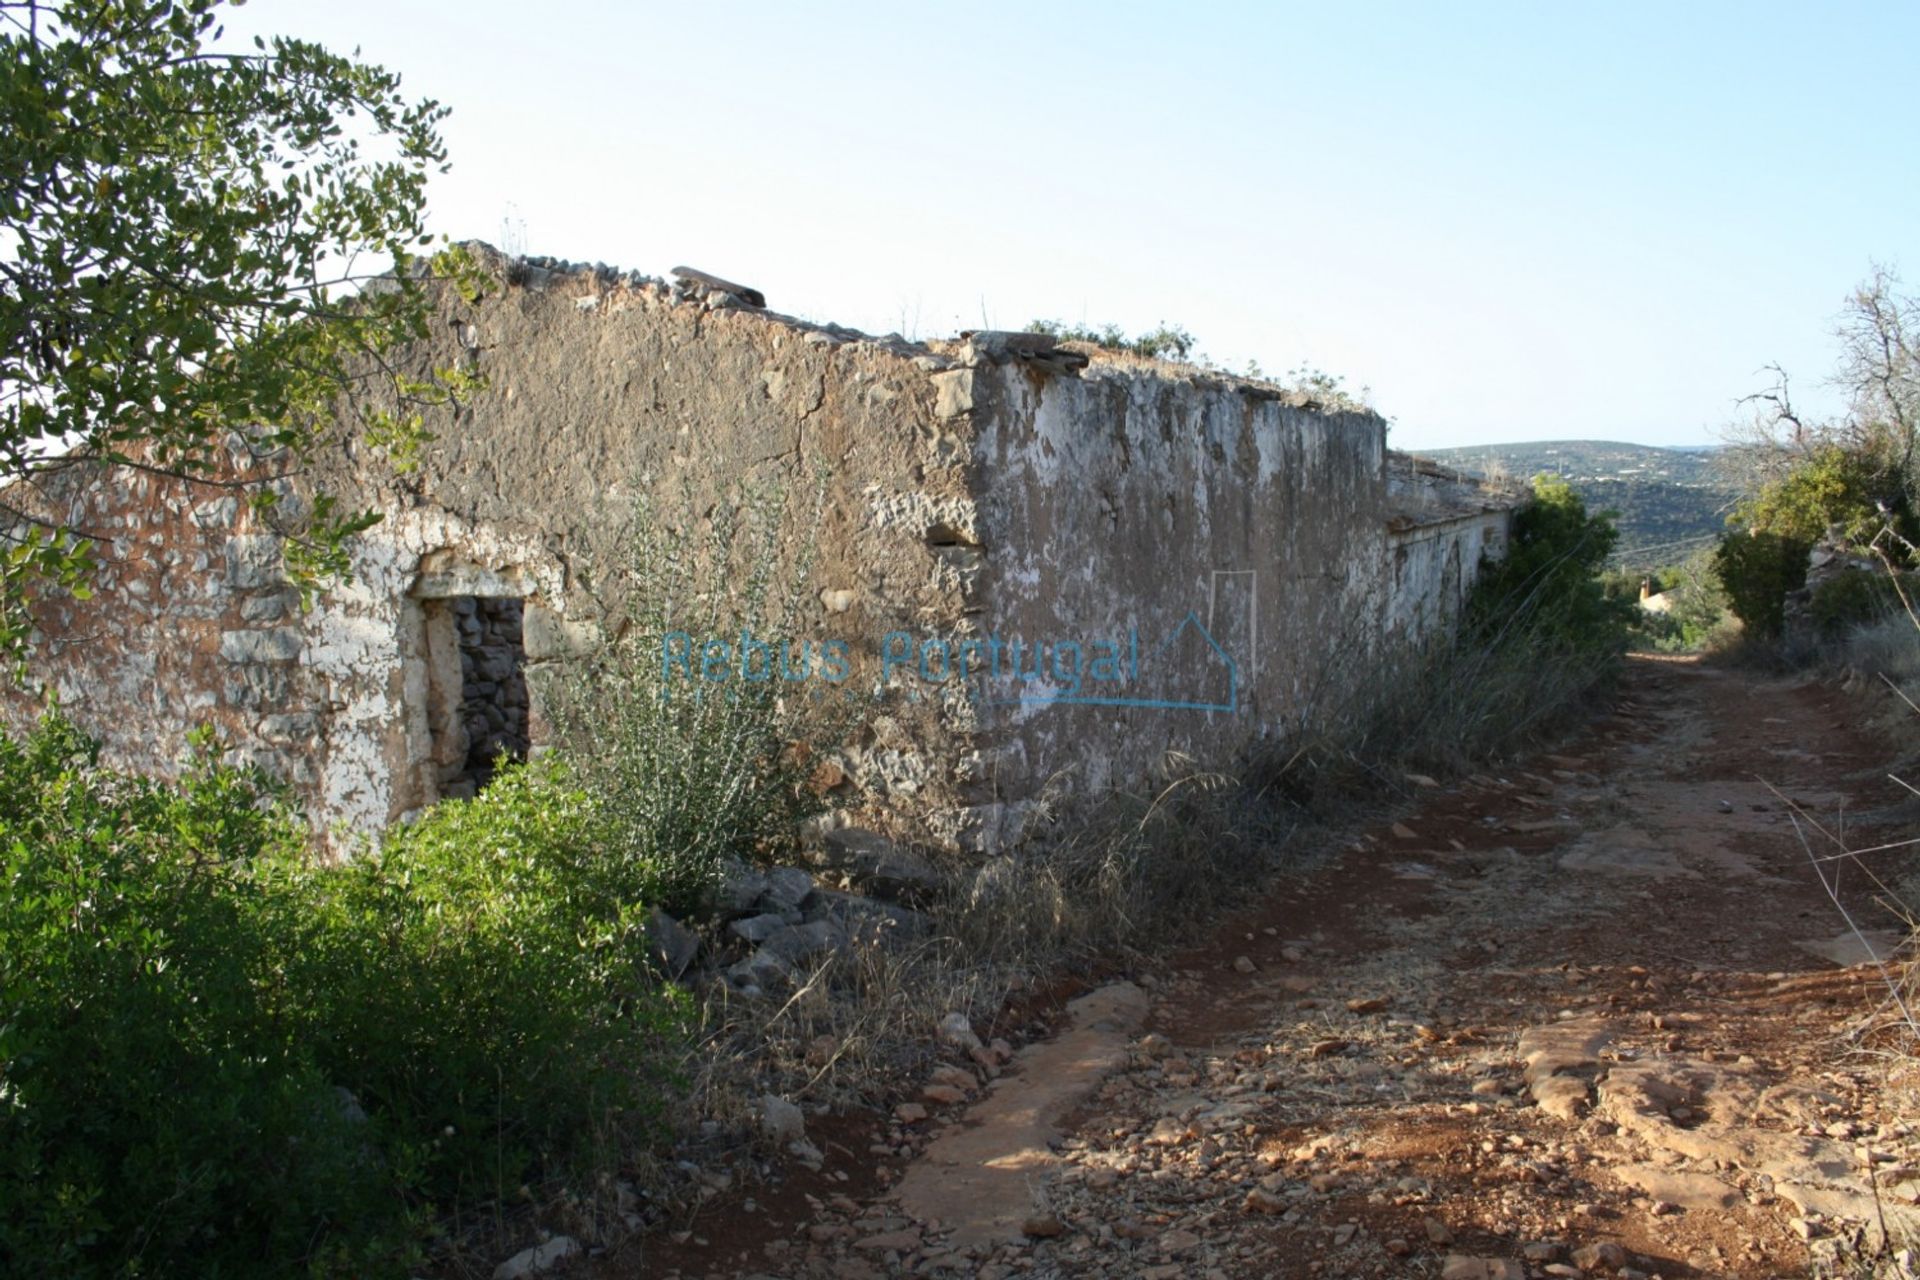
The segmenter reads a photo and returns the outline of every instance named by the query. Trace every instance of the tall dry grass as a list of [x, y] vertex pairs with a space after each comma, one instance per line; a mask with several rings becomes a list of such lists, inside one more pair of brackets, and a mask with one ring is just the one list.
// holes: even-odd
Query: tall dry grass
[[[1845, 827], [1810, 813], [1776, 788], [1774, 793], [1790, 816], [1803, 851], [1838, 916], [1877, 968], [1884, 995], [1848, 1027], [1850, 1048], [1885, 1067], [1886, 1095], [1909, 1121], [1920, 1122], [1920, 836], [1864, 844]], [[1920, 803], [1920, 788], [1911, 780], [1920, 768], [1920, 619], [1889, 562], [1887, 569], [1901, 607], [1819, 641], [1802, 640], [1804, 650], [1786, 656], [1800, 666], [1820, 665], [1859, 695], [1872, 699], [1863, 718], [1865, 727], [1902, 753], [1889, 776]], [[1912, 1280], [1919, 1243], [1887, 1218], [1883, 1201], [1880, 1219], [1871, 1229], [1827, 1243], [1815, 1259], [1816, 1274], [1867, 1280]], [[1871, 1182], [1877, 1198], [1882, 1188], [1876, 1178]]]

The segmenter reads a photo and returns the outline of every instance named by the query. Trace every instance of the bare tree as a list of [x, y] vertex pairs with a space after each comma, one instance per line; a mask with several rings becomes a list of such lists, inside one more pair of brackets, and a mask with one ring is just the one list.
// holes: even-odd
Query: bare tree
[[1900, 291], [1898, 276], [1877, 264], [1871, 276], [1851, 295], [1837, 332], [1842, 342], [1842, 361], [1837, 380], [1849, 396], [1849, 409], [1842, 427], [1843, 443], [1859, 450], [1882, 450], [1898, 472], [1903, 494], [1910, 500], [1915, 496], [1916, 439], [1920, 439], [1920, 367], [1915, 366], [1914, 333], [1920, 325], [1920, 301]]
[[1723, 474], [1740, 489], [1750, 493], [1788, 474], [1818, 452], [1836, 447], [1866, 462], [1887, 481], [1886, 497], [1911, 510], [1920, 510], [1920, 367], [1915, 360], [1915, 336], [1920, 333], [1920, 301], [1902, 291], [1898, 275], [1878, 264], [1845, 302], [1835, 333], [1841, 344], [1840, 363], [1830, 382], [1843, 394], [1845, 409], [1836, 417], [1810, 417], [1795, 405], [1789, 373], [1777, 363], [1764, 367], [1770, 384], [1739, 401], [1745, 416], [1725, 431], [1732, 447], [1721, 460]]

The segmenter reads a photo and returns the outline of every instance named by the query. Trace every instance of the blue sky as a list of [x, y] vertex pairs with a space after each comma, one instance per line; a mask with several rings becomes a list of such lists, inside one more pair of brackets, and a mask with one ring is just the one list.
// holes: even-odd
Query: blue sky
[[1371, 388], [1400, 448], [1584, 436], [1680, 445], [1712, 441], [1769, 362], [1785, 364], [1816, 406], [1836, 355], [1830, 331], [1845, 295], [1876, 261], [1920, 273], [1920, 167], [1913, 163], [1908, 65], [1920, 42], [1920, 5], [1890, 4], [970, 4], [429, 4], [408, 0], [257, 0], [230, 16], [229, 33], [281, 32], [351, 49], [403, 73], [408, 90], [454, 107], [446, 127], [454, 168], [431, 189], [434, 230], [500, 242], [509, 226], [525, 251], [654, 272], [691, 265], [762, 288], [776, 310], [922, 338], [1046, 317], [1138, 328], [1181, 323], [1216, 360], [1280, 372], [1306, 361]]

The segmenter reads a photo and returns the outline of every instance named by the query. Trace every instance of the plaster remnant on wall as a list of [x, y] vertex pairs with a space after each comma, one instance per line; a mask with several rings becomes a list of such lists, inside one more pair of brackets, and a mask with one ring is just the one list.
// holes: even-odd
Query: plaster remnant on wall
[[591, 654], [601, 647], [603, 638], [600, 627], [593, 621], [571, 621], [548, 606], [537, 602], [530, 602], [526, 607], [523, 620], [525, 653], [528, 660], [534, 662], [583, 657]]
[[973, 371], [965, 369], [935, 374], [932, 380], [936, 389], [935, 413], [938, 418], [947, 419], [957, 418], [970, 413], [973, 409]]
[[924, 536], [931, 531], [948, 530], [972, 542], [978, 543], [978, 514], [975, 502], [969, 497], [932, 494], [920, 491], [882, 491], [879, 486], [871, 486], [866, 493], [869, 518], [876, 529], [906, 531]]

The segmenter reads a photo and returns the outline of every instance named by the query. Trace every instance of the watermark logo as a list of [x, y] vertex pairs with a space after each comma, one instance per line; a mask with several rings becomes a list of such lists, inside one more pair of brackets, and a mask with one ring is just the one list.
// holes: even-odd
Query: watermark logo
[[910, 701], [957, 692], [982, 707], [1037, 707], [1057, 704], [1235, 713], [1241, 708], [1242, 667], [1193, 611], [1158, 636], [1144, 635], [1138, 625], [1108, 636], [1038, 639], [989, 633], [960, 637], [888, 632], [863, 664], [848, 639], [767, 641], [745, 627], [735, 637], [699, 636], [680, 630], [662, 636], [659, 667], [662, 698], [685, 692], [697, 697], [751, 685], [786, 684], [807, 686], [814, 697], [839, 696], [851, 701], [865, 696], [865, 681], [855, 678], [863, 666], [875, 672], [870, 696], [878, 700], [897, 690]]

